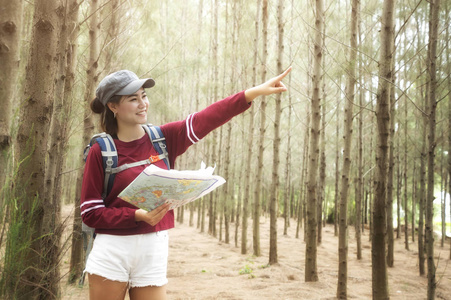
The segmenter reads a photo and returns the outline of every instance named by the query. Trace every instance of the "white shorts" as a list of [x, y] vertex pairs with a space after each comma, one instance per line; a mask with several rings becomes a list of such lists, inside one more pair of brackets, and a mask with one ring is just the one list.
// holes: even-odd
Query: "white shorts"
[[97, 234], [84, 271], [90, 274], [98, 275], [113, 281], [128, 282], [131, 287], [160, 286], [167, 284], [168, 238], [168, 231], [164, 230], [156, 233], [122, 236], [103, 234]]

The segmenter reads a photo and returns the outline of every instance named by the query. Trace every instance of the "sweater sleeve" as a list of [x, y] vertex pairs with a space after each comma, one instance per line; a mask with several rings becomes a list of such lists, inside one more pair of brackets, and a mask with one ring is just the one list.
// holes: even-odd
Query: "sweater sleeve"
[[133, 228], [138, 226], [135, 220], [135, 210], [138, 208], [126, 207], [108, 207], [108, 197], [104, 200], [102, 198], [102, 194], [104, 182], [104, 176], [103, 163], [100, 148], [98, 144], [94, 144], [90, 150], [85, 166], [82, 184], [80, 209], [83, 222], [89, 226], [98, 229], [108, 229], [112, 228], [119, 229]]
[[246, 101], [244, 91], [243, 91], [216, 102], [210, 105], [204, 109], [196, 113], [190, 114], [185, 120], [170, 123], [160, 126], [166, 138], [168, 146], [168, 150], [171, 166], [174, 166], [174, 164], [176, 157], [184, 153], [188, 147], [196, 143], [206, 136], [210, 132], [224, 124], [230, 120], [235, 116], [240, 114], [248, 109], [251, 104]]

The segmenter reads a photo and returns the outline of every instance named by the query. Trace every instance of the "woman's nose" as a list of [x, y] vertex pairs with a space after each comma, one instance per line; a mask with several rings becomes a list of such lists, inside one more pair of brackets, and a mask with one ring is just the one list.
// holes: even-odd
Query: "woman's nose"
[[142, 107], [146, 105], [146, 100], [147, 102], [146, 98], [142, 97], [140, 97], [139, 100], [139, 106]]

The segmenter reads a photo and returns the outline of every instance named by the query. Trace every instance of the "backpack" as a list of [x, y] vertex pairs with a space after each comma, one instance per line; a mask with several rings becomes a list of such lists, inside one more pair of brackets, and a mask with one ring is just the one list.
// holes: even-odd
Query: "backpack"
[[[90, 142], [85, 148], [83, 156], [84, 162], [87, 159], [90, 148], [96, 143], [98, 143], [100, 147], [103, 160], [104, 173], [105, 175], [102, 196], [104, 200], [111, 190], [116, 174], [129, 168], [146, 164], [151, 164], [161, 160], [163, 160], [169, 170], [170, 169], [170, 165], [166, 148], [166, 143], [165, 138], [160, 128], [151, 124], [141, 125], [148, 135], [154, 148], [159, 155], [149, 157], [148, 159], [124, 165], [118, 166], [118, 157], [115, 145], [112, 136], [104, 132], [95, 135], [91, 138]], [[90, 252], [92, 248], [93, 241], [95, 237], [94, 229], [82, 222], [83, 247], [86, 254], [85, 263], [85, 267]], [[83, 272], [79, 281], [80, 286], [84, 286], [85, 273]]]

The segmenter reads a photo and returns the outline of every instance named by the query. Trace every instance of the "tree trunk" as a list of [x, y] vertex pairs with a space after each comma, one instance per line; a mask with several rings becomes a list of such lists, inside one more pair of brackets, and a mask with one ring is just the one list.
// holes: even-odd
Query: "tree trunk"
[[[306, 193], [305, 188], [305, 182], [307, 174], [307, 164], [308, 166], [307, 159], [309, 154], [310, 126], [311, 122], [310, 113], [310, 107], [311, 106], [307, 105], [306, 118], [307, 123], [305, 127], [305, 131], [303, 140], [304, 142], [303, 153], [301, 167], [301, 174], [300, 186], [301, 186], [300, 190], [298, 210], [298, 216], [296, 232], [296, 238], [299, 238], [300, 227], [302, 227], [302, 221], [306, 219], [304, 218], [305, 212], [305, 197]], [[306, 234], [304, 234], [304, 241], [306, 237]], [[304, 230], [306, 230], [306, 226], [304, 226]]]
[[[288, 228], [290, 225], [290, 219], [292, 210], [293, 200], [292, 202], [293, 197], [291, 179], [291, 135], [288, 131], [287, 140], [286, 152], [285, 163], [286, 167], [285, 168], [284, 205], [284, 230], [283, 234], [288, 236]], [[287, 119], [288, 123], [287, 128], [291, 131], [291, 120], [292, 108], [291, 89], [288, 92], [288, 115]], [[289, 74], [288, 81], [288, 87], [291, 86], [291, 74]], [[290, 62], [291, 60], [291, 47], [290, 49]], [[292, 12], [293, 15], [293, 9]]]
[[[390, 105], [390, 128], [389, 157], [388, 167], [387, 190], [387, 255], [386, 257], [387, 261], [387, 267], [394, 267], [394, 238], [393, 215], [393, 193], [394, 187], [393, 183], [394, 179], [394, 172], [395, 162], [394, 157], [395, 149], [395, 123], [396, 109], [395, 105]], [[391, 103], [394, 103], [394, 89], [390, 89], [390, 95]], [[398, 218], [398, 233], [401, 224]], [[400, 210], [400, 206], [398, 204], [398, 211]], [[398, 154], [399, 152], [398, 148], [397, 150]], [[392, 80], [395, 78], [393, 76]], [[399, 167], [399, 160], [398, 165]]]
[[305, 257], [305, 282], [318, 281], [317, 264], [317, 246], [316, 242], [317, 234], [317, 177], [318, 169], [319, 149], [321, 109], [321, 101], [320, 97], [322, 70], [322, 37], [324, 17], [323, 4], [323, 0], [316, 0], [315, 30], [314, 51], [313, 78], [312, 77], [313, 91], [311, 102], [311, 131], [309, 151], [310, 154], [308, 168], [308, 178], [307, 187], [308, 191], [307, 202], [307, 233]]
[[[222, 235], [224, 211], [225, 207], [224, 198], [224, 193], [216, 193], [217, 196], [216, 213], [219, 213], [219, 236], [217, 236], [219, 241], [222, 241]], [[218, 172], [219, 174], [222, 170], [223, 165], [221, 159], [222, 161], [221, 149], [223, 149], [223, 132], [225, 127], [221, 126], [219, 129], [219, 140], [217, 156], [217, 161], [219, 166], [218, 168]]]
[[[362, 252], [361, 233], [363, 230], [362, 206], [363, 196], [364, 178], [363, 171], [364, 167], [363, 158], [363, 114], [364, 110], [361, 110], [358, 116], [358, 157], [357, 184], [356, 207], [356, 213], [355, 230], [357, 249], [357, 258], [358, 260], [362, 259]], [[358, 0], [356, 9], [357, 11], [357, 25], [356, 33], [359, 45], [361, 43], [360, 34], [360, 24], [361, 20], [360, 13], [360, 4]], [[363, 108], [363, 90], [361, 87], [359, 90], [359, 106]], [[361, 75], [362, 72], [359, 67], [359, 80], [363, 79]], [[361, 58], [359, 54], [359, 56], [356, 60]], [[356, 62], [355, 66], [357, 67], [358, 63]], [[357, 46], [357, 40], [356, 42], [356, 48]]]
[[[358, 242], [358, 253], [360, 250], [360, 259], [361, 257], [362, 248], [361, 243], [361, 235], [365, 230], [365, 224], [367, 224], [367, 199], [365, 189], [365, 179], [366, 174], [362, 174], [366, 163], [366, 157], [364, 154], [363, 123], [364, 111], [363, 109], [359, 114], [359, 135], [358, 139], [359, 141], [359, 165], [362, 167], [359, 167], [359, 192], [361, 209], [360, 228], [359, 236], [360, 242]], [[364, 64], [363, 55], [360, 50], [358, 54], [358, 58], [359, 82], [364, 82], [364, 73], [363, 68]], [[362, 35], [361, 30], [362, 18], [360, 14], [360, 2], [358, 5], [358, 10], [359, 16], [357, 26], [357, 30], [358, 46], [362, 45]], [[361, 108], [363, 105], [365, 90], [361, 85], [359, 88], [359, 104]], [[368, 181], [367, 181], [369, 186], [369, 179]]]
[[[74, 29], [78, 34], [78, 17], [79, 5], [76, 0], [66, 2], [67, 7], [65, 7], [61, 16], [61, 33], [58, 45], [58, 66], [55, 87], [55, 98], [53, 108], [52, 120], [49, 133], [49, 163], [47, 167], [45, 176], [47, 205], [52, 205], [57, 213], [53, 213], [47, 216], [45, 223], [50, 224], [54, 222], [57, 226], [61, 226], [60, 216], [62, 193], [62, 173], [65, 160], [65, 151], [68, 141], [68, 132], [69, 130], [67, 120], [69, 120], [72, 109], [72, 99], [69, 94], [75, 78], [69, 74], [74, 67], [74, 55], [72, 47], [76, 40], [77, 36], [73, 34]], [[73, 234], [79, 235], [80, 231]], [[66, 84], [66, 80], [72, 81]], [[56, 254], [59, 250], [54, 249]], [[66, 87], [70, 90], [65, 91]]]
[[[322, 87], [321, 91], [322, 95], [321, 114], [322, 114], [321, 121], [321, 125], [320, 144], [319, 148], [320, 154], [319, 169], [320, 167], [319, 173], [318, 188], [317, 192], [318, 194], [317, 198], [318, 202], [317, 211], [317, 240], [318, 246], [322, 241], [323, 216], [326, 218], [323, 213], [323, 208], [327, 207], [324, 203], [326, 184], [325, 185], [326, 177], [326, 162], [325, 143], [326, 113], [326, 95], [325, 80], [321, 79], [322, 83]], [[325, 15], [323, 15], [323, 25], [322, 44], [325, 48], [326, 25], [325, 20]], [[322, 55], [322, 66], [326, 66], [326, 55]]]
[[[77, 57], [76, 55], [78, 46], [77, 40], [79, 31], [80, 30], [78, 21], [79, 5], [76, 0], [73, 0], [68, 6], [68, 29], [70, 33], [68, 44], [69, 43], [67, 54], [66, 77], [64, 91], [64, 102], [68, 102], [72, 95], [72, 91], [75, 81], [75, 72]], [[69, 270], [69, 276], [68, 283], [74, 283], [77, 278], [82, 274], [83, 268], [82, 241], [81, 230], [82, 232], [79, 199], [78, 197], [74, 202], [74, 220], [72, 230], [72, 242], [70, 263]]]
[[[448, 131], [448, 163], [447, 167], [448, 171], [448, 191], [451, 192], [451, 136], [451, 131]], [[447, 26], [446, 29], [446, 46], [447, 68], [447, 73], [451, 75], [451, 60], [450, 62], [451, 52], [449, 46], [449, 41], [450, 37], [449, 30], [449, 26]], [[448, 94], [448, 128], [451, 128], [451, 94]], [[447, 79], [448, 90], [451, 90], [451, 78], [449, 75]], [[449, 15], [449, 7], [450, 6], [446, 5], [446, 15]], [[451, 261], [451, 238], [450, 241], [450, 253], [449, 258]], [[451, 222], [451, 201], [450, 203], [450, 224]]]
[[[422, 143], [420, 157], [420, 189], [418, 195], [419, 212], [418, 235], [418, 245], [419, 267], [419, 274], [424, 276], [425, 272], [424, 239], [424, 211], [426, 199], [426, 161], [425, 163], [426, 155], [427, 143], [426, 139], [427, 135], [426, 133], [427, 117], [423, 115], [422, 119], [423, 121]], [[424, 105], [427, 107], [427, 104]]]
[[[242, 189], [246, 187], [240, 185], [239, 187], [238, 185], [238, 191], [237, 196], [238, 196], [236, 213], [235, 232], [235, 247], [238, 248], [239, 246], [239, 233], [242, 214], [244, 207], [242, 207], [243, 197], [243, 191]], [[248, 173], [245, 172], [245, 168], [240, 166], [241, 167], [237, 167], [238, 161], [236, 160], [234, 162], [235, 164], [235, 168], [239, 174], [239, 182], [244, 182], [246, 181], [245, 177], [250, 177]], [[243, 129], [241, 138], [241, 142], [244, 142], [246, 140], [246, 136], [247, 132]], [[242, 122], [241, 126], [243, 126], [243, 128], [248, 125], [247, 124], [247, 120], [243, 114], [242, 118]], [[245, 203], [248, 205], [248, 202]], [[247, 145], [248, 147], [251, 145]]]
[[[45, 175], [46, 192], [45, 196], [46, 200], [46, 206], [53, 206], [52, 213], [44, 217], [44, 224], [52, 224], [51, 228], [62, 226], [60, 218], [62, 189], [62, 180], [61, 176], [65, 159], [65, 150], [68, 140], [68, 120], [70, 119], [71, 105], [69, 98], [64, 97], [67, 66], [67, 56], [70, 50], [71, 45], [70, 40], [73, 19], [68, 17], [78, 18], [78, 15], [73, 16], [70, 11], [75, 5], [78, 12], [78, 3], [66, 2], [67, 7], [62, 8], [63, 13], [60, 14], [61, 32], [57, 50], [58, 64], [56, 74], [55, 91], [55, 95], [53, 103], [53, 110], [49, 133], [48, 161], [52, 163], [47, 164]], [[53, 248], [52, 251], [57, 255], [59, 248]]]
[[[225, 200], [223, 204], [224, 206], [224, 216], [225, 238], [225, 242], [227, 245], [230, 241], [230, 209], [233, 204], [233, 194], [231, 191], [233, 185], [229, 185], [227, 180], [224, 189], [224, 198]], [[225, 150], [225, 159], [223, 163], [224, 165], [224, 172], [225, 178], [229, 178], [230, 174], [231, 174], [230, 169], [230, 157], [231, 145], [232, 125], [230, 121], [226, 126], [226, 132], [227, 130], [226, 136], [225, 147], [220, 148]]]
[[[90, 108], [90, 102], [95, 96], [95, 91], [98, 79], [99, 42], [98, 38], [99, 34], [98, 5], [99, 7], [98, 0], [92, 0], [90, 4], [89, 38], [89, 56], [86, 69], [87, 77], [86, 76], [83, 110], [83, 140], [80, 145], [87, 145], [93, 135], [94, 127], [92, 112]], [[70, 280], [75, 280], [81, 275], [80, 270], [84, 271], [80, 268], [84, 257], [77, 252], [83, 253], [79, 236], [74, 236], [74, 242], [71, 255], [71, 265], [73, 268]], [[77, 187], [74, 202], [75, 207], [74, 212], [74, 222], [73, 229], [77, 234], [81, 233], [80, 200], [81, 187], [83, 174], [83, 168], [80, 168], [78, 172], [76, 184]], [[83, 166], [84, 163], [80, 155], [80, 162]]]
[[394, 38], [394, 0], [384, 0], [383, 10], [381, 22], [379, 74], [376, 111], [377, 121], [377, 139], [376, 170], [373, 209], [373, 227], [372, 250], [372, 294], [374, 299], [388, 299], [389, 297], [387, 268], [385, 251], [386, 247], [385, 237], [386, 233], [386, 199], [388, 167], [390, 116], [390, 95], [392, 72], [393, 44]]
[[[368, 203], [368, 214], [367, 214], [369, 218], [368, 222], [369, 224], [369, 233], [368, 237], [369, 241], [372, 241], [373, 235], [373, 208], [374, 198], [373, 194], [374, 186], [374, 179], [375, 177], [374, 172], [371, 172], [370, 175], [369, 183], [369, 187], [367, 191]], [[370, 149], [369, 157], [373, 157], [373, 153], [374, 149], [373, 145], [374, 139], [374, 126], [371, 126], [370, 131], [370, 136], [369, 151]], [[374, 116], [372, 113], [370, 116], [370, 123], [374, 125]], [[370, 105], [372, 111], [374, 111], [374, 106], [372, 101]]]
[[[356, 199], [356, 219], [355, 230], [357, 246], [357, 259], [362, 259], [362, 233], [365, 227], [363, 222], [363, 218], [362, 214], [363, 210], [362, 205], [364, 198], [364, 178], [363, 171], [364, 167], [363, 154], [363, 114], [364, 110], [362, 109], [359, 114], [358, 123], [358, 146], [359, 152], [357, 178], [357, 187], [358, 193]], [[360, 26], [361, 22], [360, 11], [360, 4], [358, 1], [357, 6], [357, 28], [356, 32], [357, 38], [357, 42], [360, 48], [361, 41]], [[363, 88], [359, 88], [359, 106], [363, 108], [363, 96], [364, 90]], [[359, 64], [358, 66], [357, 62], [355, 67], [359, 66], [359, 80], [359, 81], [363, 80], [362, 71]], [[360, 61], [362, 60], [362, 56], [360, 53], [357, 59]]]
[[[264, 150], [264, 144], [266, 128], [265, 129], [266, 117], [266, 97], [263, 96], [260, 101], [260, 128], [258, 146], [257, 170], [256, 183], [254, 195], [253, 228], [253, 255], [257, 256], [261, 256], [260, 241], [260, 230], [259, 226], [260, 214], [260, 199], [262, 184], [263, 158]], [[262, 35], [263, 39], [262, 44], [261, 77], [262, 82], [266, 82], [266, 64], [268, 53], [267, 49], [268, 45], [267, 43], [268, 37], [268, 0], [263, 0], [262, 5]]]
[[[11, 285], [7, 284], [7, 294], [9, 298], [20, 299], [56, 299], [59, 295], [59, 255], [61, 227], [59, 225], [59, 213], [54, 206], [46, 204], [46, 199], [45, 171], [47, 167], [47, 152], [48, 134], [50, 126], [54, 91], [54, 83], [56, 71], [57, 42], [59, 34], [58, 2], [37, 0], [34, 5], [33, 30], [30, 49], [30, 54], [26, 74], [24, 100], [19, 122], [20, 124], [17, 137], [17, 161], [21, 162], [18, 167], [16, 182], [15, 198], [21, 206], [12, 217], [10, 231], [18, 233], [21, 240], [9, 243], [6, 250], [5, 271], [12, 267], [18, 272], [10, 272]], [[53, 222], [44, 223], [46, 219]], [[20, 260], [21, 266], [16, 266]]]
[[[321, 108], [322, 112], [321, 123], [321, 128], [322, 128], [320, 136], [319, 149], [320, 153], [319, 158], [319, 174], [317, 196], [317, 233], [317, 240], [318, 246], [322, 241], [323, 214], [324, 201], [325, 193], [326, 169], [326, 162], [325, 145], [326, 111], [326, 103], [324, 85], [323, 83], [322, 94], [323, 96]], [[323, 65], [325, 65], [325, 60], [323, 55]], [[325, 32], [322, 33], [325, 35]], [[324, 37], [323, 42], [324, 44]]]
[[[9, 1], [11, 0], [1, 0], [0, 3], [0, 64], [2, 67], [2, 72], [0, 72], [0, 104], [1, 108], [0, 115], [0, 164], [3, 168], [0, 168], [0, 192], [5, 186], [5, 181], [7, 177], [7, 173], [10, 168], [10, 160], [8, 156], [11, 144], [11, 115], [12, 117], [11, 101], [14, 97], [17, 86], [17, 81], [20, 57], [20, 47], [23, 5], [24, 0]], [[0, 196], [0, 207], [3, 207], [4, 196]]]
[[437, 98], [436, 100], [436, 90], [438, 85], [436, 75], [436, 66], [437, 44], [439, 18], [440, 0], [430, 0], [429, 38], [428, 49], [428, 66], [427, 66], [429, 82], [428, 107], [428, 149], [427, 172], [427, 183], [426, 208], [426, 225], [425, 230], [427, 255], [428, 283], [427, 295], [428, 299], [435, 299], [436, 282], [435, 278], [434, 249], [433, 222], [434, 179], [434, 174], [435, 161], [434, 163], [436, 142], [435, 139], [436, 115]]
[[[254, 110], [255, 105], [252, 105], [250, 110], [248, 139], [247, 137], [248, 144], [246, 158], [246, 163], [245, 165], [246, 171], [243, 201], [242, 231], [241, 240], [241, 254], [247, 254], [247, 233], [248, 223], [249, 209], [250, 187], [251, 167], [253, 142], [254, 126]], [[253, 87], [256, 83], [257, 65], [258, 50], [259, 30], [261, 0], [257, 0], [257, 6], [255, 22], [254, 52], [252, 70], [252, 83]]]
[[[233, 192], [230, 192], [234, 185], [229, 185], [229, 181], [226, 181], [224, 188], [224, 193], [223, 195], [224, 199], [223, 203], [224, 209], [224, 220], [225, 238], [225, 242], [227, 245], [230, 241], [230, 230], [231, 208], [233, 204]], [[225, 178], [229, 178], [234, 172], [230, 170], [231, 164], [230, 159], [231, 143], [232, 127], [232, 123], [228, 122], [224, 129], [223, 134], [225, 131], [225, 145], [219, 149], [225, 149], [223, 167], [224, 165], [224, 174]], [[225, 37], [224, 50], [225, 54], [227, 51], [229, 38], [228, 29], [230, 27], [228, 15], [228, 9], [229, 1], [226, 1], [225, 5], [226, 11], [226, 16], [224, 32]], [[232, 51], [235, 50], [236, 42], [235, 33], [236, 35], [236, 22], [233, 21], [237, 18], [234, 17], [232, 21]], [[226, 56], [224, 56], [224, 69], [223, 86], [223, 90], [225, 90], [225, 72], [227, 60]], [[237, 62], [234, 55], [232, 59], [231, 65], [235, 66]], [[235, 68], [232, 68], [232, 73], [231, 77], [235, 79]], [[232, 79], [230, 90], [234, 91], [234, 82]]]
[[[413, 161], [412, 182], [412, 193], [410, 199], [411, 197], [411, 230], [412, 242], [415, 242], [416, 226], [416, 204], [417, 184], [416, 169], [417, 165], [417, 161], [416, 159], [414, 163]], [[408, 121], [408, 117], [407, 113], [408, 111], [407, 102], [406, 101], [404, 102], [405, 124], [406, 136], [405, 134], [406, 141], [405, 150], [406, 158], [407, 156], [407, 137]], [[408, 74], [409, 70], [406, 68], [404, 68], [404, 78], [408, 78]], [[403, 43], [407, 45], [408, 40], [409, 39], [405, 38], [405, 43]], [[408, 46], [404, 45], [404, 48], [408, 48], [406, 47]], [[417, 121], [415, 127], [418, 123]], [[406, 166], [407, 168], [407, 163]]]
[[407, 180], [408, 165], [407, 160], [407, 136], [408, 132], [407, 123], [407, 105], [404, 104], [405, 113], [404, 128], [404, 182], [404, 197], [405, 219], [405, 226], [404, 230], [405, 238], [405, 249], [409, 251], [409, 225], [408, 212], [409, 212], [407, 188], [408, 187]]
[[348, 204], [348, 199], [350, 180], [351, 155], [353, 127], [353, 109], [355, 94], [356, 72], [357, 46], [358, 3], [358, 0], [352, 0], [352, 6], [351, 19], [350, 38], [349, 65], [348, 65], [345, 101], [344, 121], [343, 126], [344, 136], [343, 158], [342, 177], [340, 192], [339, 230], [338, 259], [338, 273], [337, 298], [342, 299], [347, 299], [347, 279], [348, 233], [347, 216]]
[[[214, 6], [213, 11], [214, 15], [212, 20], [213, 30], [211, 40], [212, 38], [212, 54], [213, 76], [213, 99], [218, 99], [218, 70], [217, 66], [218, 62], [218, 1], [214, 0]], [[217, 236], [216, 229], [216, 220], [217, 216], [216, 201], [216, 193], [211, 193], [210, 201], [209, 216], [209, 233], [215, 237]], [[217, 131], [213, 131], [211, 141], [212, 139], [212, 145], [211, 156], [212, 162], [216, 162], [216, 149]]]
[[[233, 16], [232, 47], [232, 53], [237, 53], [238, 43], [240, 39], [240, 32], [241, 22], [240, 24], [241, 17], [240, 10], [236, 9], [238, 4], [236, 0], [233, 0], [232, 5]], [[242, 187], [240, 184], [236, 193], [238, 198], [236, 209], [236, 214], [234, 211], [232, 214], [232, 218], [236, 215], [235, 228], [235, 247], [238, 247], [238, 235], [241, 218], [242, 207]], [[238, 182], [244, 182], [244, 178], [246, 175], [244, 172], [244, 168], [238, 167], [237, 169], [237, 159], [234, 159], [234, 172], [238, 174], [237, 179]], [[243, 134], [240, 138], [236, 133], [234, 141], [235, 149], [238, 144], [245, 140], [245, 131], [240, 132]], [[231, 193], [231, 199], [232, 207], [235, 207], [234, 202], [235, 204], [234, 196], [235, 194], [234, 187], [232, 184]], [[234, 55], [232, 58], [232, 65], [237, 65], [238, 57]], [[231, 92], [234, 92], [236, 88], [234, 79], [233, 81], [232, 79]], [[231, 78], [236, 78], [236, 72], [235, 67], [232, 71]], [[241, 119], [244, 124], [244, 114]]]
[[412, 200], [411, 207], [411, 230], [412, 242], [415, 242], [415, 236], [416, 230], [415, 232], [416, 224], [416, 201], [415, 203], [417, 190], [416, 168], [416, 164], [415, 162], [413, 166], [412, 179], [412, 193], [411, 202]]
[[340, 152], [341, 150], [339, 142], [339, 127], [340, 117], [339, 119], [340, 113], [340, 97], [337, 97], [337, 106], [335, 116], [336, 114], [336, 131], [335, 142], [336, 146], [335, 169], [335, 184], [334, 207], [334, 236], [338, 236], [338, 214], [339, 208], [338, 210], [339, 204], [339, 174], [340, 176], [339, 164]]
[[447, 185], [447, 178], [448, 180], [447, 171], [444, 170], [443, 152], [442, 151], [441, 158], [441, 240], [440, 244], [443, 249], [445, 241], [446, 235], [446, 205]]
[[[294, 217], [295, 206], [294, 195], [294, 186], [291, 181], [292, 176], [291, 175], [292, 168], [291, 155], [291, 135], [288, 131], [285, 162], [286, 168], [285, 174], [284, 199], [284, 235], [288, 235], [288, 228], [290, 225], [291, 217]], [[291, 89], [289, 88], [288, 93], [288, 120], [287, 128], [291, 131], [292, 105], [292, 98]], [[293, 31], [290, 31], [289, 42], [289, 49], [288, 58], [291, 63], [293, 56], [292, 47], [293, 35]], [[291, 86], [292, 80], [291, 72], [288, 76], [288, 87]], [[292, 8], [290, 11], [290, 19], [294, 21], [294, 11]], [[291, 8], [294, 4], [294, 0], [291, 0]]]
[[[307, 219], [308, 183], [308, 175], [310, 152], [310, 135], [312, 123], [312, 114], [311, 109], [312, 107], [311, 102], [307, 104], [306, 110], [307, 122], [305, 129], [304, 143], [303, 160], [303, 165], [301, 181], [302, 212], [300, 221], [304, 220], [303, 221], [304, 225], [304, 237], [303, 239], [306, 243], [307, 236], [307, 232], [309, 228], [307, 225], [308, 219]], [[310, 51], [311, 47], [311, 38], [309, 35], [307, 49], [309, 49], [308, 54], [307, 80], [306, 95], [310, 101], [312, 93], [311, 91], [312, 87], [312, 80], [310, 80], [311, 74], [310, 72], [313, 70], [313, 51]]]
[[401, 223], [402, 225], [401, 216], [401, 209], [402, 205], [401, 194], [402, 184], [401, 165], [401, 161], [400, 163], [401, 158], [399, 150], [400, 148], [400, 138], [396, 139], [396, 145], [394, 149], [396, 153], [396, 186], [397, 208], [397, 238], [401, 239]]
[[[198, 17], [197, 40], [197, 53], [200, 55], [202, 52], [201, 39], [203, 30], [203, 16], [202, 18], [203, 10], [203, 0], [200, 0], [198, 7]], [[199, 199], [198, 208], [198, 228], [200, 225], [200, 231], [201, 233], [205, 232], [205, 223], [206, 203], [206, 199], [201, 198], [203, 199]], [[195, 97], [196, 103], [195, 110], [198, 111], [199, 109], [200, 88], [199, 84], [201, 76], [200, 67], [196, 65], [196, 69], [195, 74], [196, 74]], [[208, 145], [206, 142], [204, 145], [204, 147]]]
[[[284, 221], [284, 235], [288, 235], [288, 228], [290, 225], [291, 217], [295, 217], [294, 216], [295, 207], [294, 186], [291, 181], [292, 176], [291, 175], [292, 168], [291, 153], [291, 135], [292, 134], [288, 133], [287, 140], [286, 162], [285, 183], [285, 197], [284, 199], [288, 198], [287, 204], [286, 202], [287, 207], [284, 207], [284, 214], [285, 212]], [[288, 123], [287, 127], [291, 130], [292, 106], [292, 97], [291, 88], [288, 91]], [[288, 58], [291, 63], [293, 56], [292, 45], [291, 41], [293, 40], [293, 31], [290, 31], [289, 44], [289, 51]], [[290, 87], [292, 82], [291, 72], [288, 76], [288, 87]], [[293, 8], [290, 12], [290, 19], [294, 21], [294, 11]], [[294, 4], [294, 0], [291, 0], [291, 8]]]
[[[278, 263], [277, 250], [277, 226], [278, 208], [279, 178], [279, 171], [280, 157], [279, 153], [281, 137], [280, 136], [281, 101], [282, 95], [277, 93], [275, 103], [274, 135], [273, 146], [273, 157], [272, 180], [270, 202], [270, 237], [269, 260], [269, 264], [274, 264]], [[279, 0], [277, 9], [278, 15], [278, 40], [277, 63], [277, 74], [281, 74], [283, 71], [284, 38], [284, 20], [283, 16], [284, 4], [284, 0]]]

